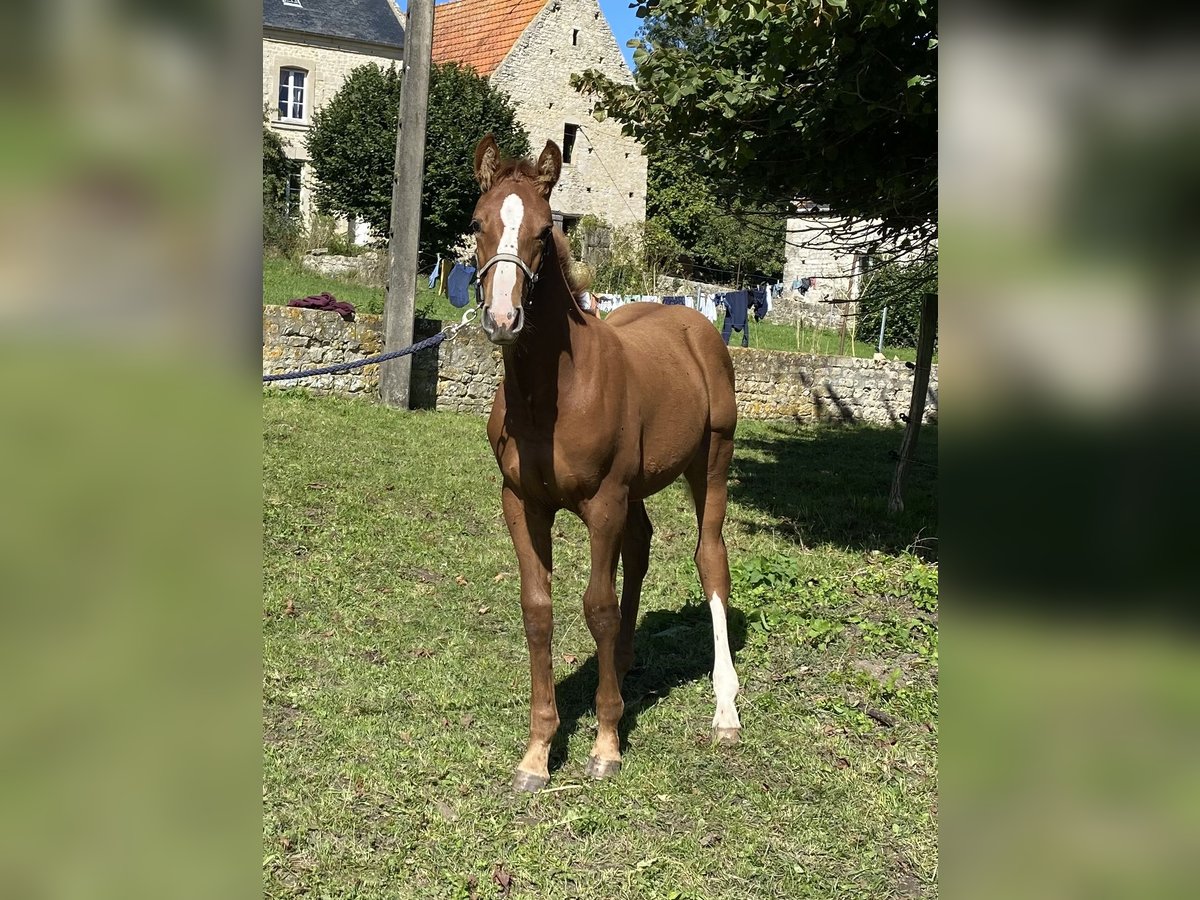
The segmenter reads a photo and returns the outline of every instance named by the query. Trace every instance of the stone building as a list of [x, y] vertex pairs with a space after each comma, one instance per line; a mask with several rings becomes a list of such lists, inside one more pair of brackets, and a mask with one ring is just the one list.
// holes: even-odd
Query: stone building
[[797, 318], [806, 326], [839, 328], [844, 314], [853, 314], [863, 281], [879, 248], [878, 235], [867, 225], [851, 225], [825, 208], [802, 200], [795, 204], [795, 215], [787, 219], [782, 298], [773, 303], [770, 319], [793, 324]]
[[593, 103], [571, 88], [568, 77], [594, 67], [615, 81], [632, 82], [632, 75], [597, 0], [452, 0], [435, 7], [433, 55], [434, 63], [456, 62], [470, 66], [510, 97], [536, 155], [548, 139], [557, 142], [564, 154], [562, 176], [551, 197], [556, 219], [568, 233], [583, 215], [596, 215], [614, 227], [645, 220], [647, 163], [640, 143], [621, 134], [620, 124], [610, 119], [600, 122], [592, 116]]
[[[312, 182], [304, 143], [313, 112], [332, 99], [352, 69], [373, 62], [385, 68], [402, 62], [404, 43], [403, 17], [389, 0], [263, 0], [263, 100], [269, 127], [280, 134], [293, 167], [287, 190], [288, 212], [308, 219]], [[367, 223], [358, 223], [359, 238], [363, 238]]]

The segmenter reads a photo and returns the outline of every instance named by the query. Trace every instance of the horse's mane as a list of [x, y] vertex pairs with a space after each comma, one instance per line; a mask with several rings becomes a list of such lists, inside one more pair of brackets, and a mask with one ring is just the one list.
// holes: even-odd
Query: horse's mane
[[[568, 240], [560, 228], [555, 227], [552, 232], [558, 262], [566, 282], [574, 298], [578, 301], [580, 295], [589, 288], [591, 280], [591, 274], [585, 265], [574, 265]], [[536, 183], [539, 176], [535, 161], [529, 158], [501, 160], [494, 177], [494, 183], [508, 179]]]

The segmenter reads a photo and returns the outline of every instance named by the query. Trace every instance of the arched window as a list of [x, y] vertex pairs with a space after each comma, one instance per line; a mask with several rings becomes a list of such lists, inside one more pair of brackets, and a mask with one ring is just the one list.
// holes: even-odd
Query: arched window
[[302, 122], [306, 121], [306, 91], [307, 73], [304, 69], [289, 67], [280, 68], [279, 85], [279, 117], [280, 121]]

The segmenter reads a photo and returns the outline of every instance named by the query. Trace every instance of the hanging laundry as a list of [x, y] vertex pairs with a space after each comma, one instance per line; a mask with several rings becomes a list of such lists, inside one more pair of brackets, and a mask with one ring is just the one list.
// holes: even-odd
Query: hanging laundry
[[428, 284], [428, 289], [433, 289], [436, 285], [441, 272], [441, 257], [439, 253], [437, 261], [429, 277]]
[[476, 271], [474, 267], [459, 263], [454, 266], [447, 280], [448, 284], [448, 296], [451, 304], [457, 308], [463, 308], [470, 303], [469, 286]]
[[756, 321], [761, 321], [768, 311], [767, 291], [762, 288], [749, 291], [750, 299], [750, 306], [753, 308]]
[[748, 333], [748, 321], [749, 295], [747, 291], [735, 291], [723, 294], [721, 301], [726, 310], [722, 334], [724, 341], [728, 345], [734, 329], [742, 333], [742, 346], [747, 347], [749, 342]]
[[685, 305], [685, 298], [682, 296], [666, 296], [662, 298], [662, 304], [672, 306], [681, 306]]

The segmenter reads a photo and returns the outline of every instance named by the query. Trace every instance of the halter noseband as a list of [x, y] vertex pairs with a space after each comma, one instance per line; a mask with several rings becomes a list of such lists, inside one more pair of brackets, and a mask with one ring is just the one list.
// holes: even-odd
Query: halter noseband
[[[539, 275], [518, 255], [506, 253], [497, 253], [478, 269], [475, 275], [475, 281], [477, 304], [482, 306], [482, 284], [483, 278], [487, 271], [496, 264], [502, 262], [509, 262], [518, 266], [526, 274], [526, 282], [523, 288], [521, 301], [523, 305], [532, 305], [528, 298], [533, 287], [538, 281]], [[546, 258], [543, 251], [542, 264]]]

